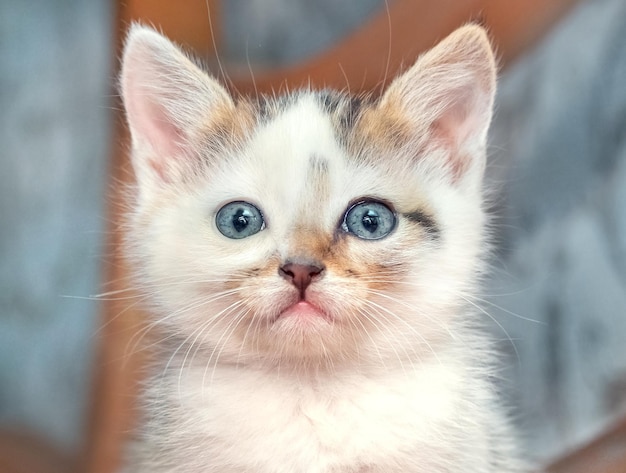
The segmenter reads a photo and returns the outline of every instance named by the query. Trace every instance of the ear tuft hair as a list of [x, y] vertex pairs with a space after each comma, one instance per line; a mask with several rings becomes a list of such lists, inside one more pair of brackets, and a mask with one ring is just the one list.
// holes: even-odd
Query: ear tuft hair
[[120, 86], [132, 139], [133, 163], [141, 191], [147, 191], [166, 182], [176, 180], [179, 174], [184, 171], [185, 161], [192, 159], [194, 142], [217, 110], [226, 107], [233, 107], [233, 102], [227, 91], [215, 80], [210, 77], [169, 40], [151, 28], [134, 23], [129, 31], [124, 48]]
[[456, 181], [461, 179], [474, 168], [481, 177], [484, 166], [487, 132], [491, 120], [496, 84], [496, 66], [494, 57], [485, 29], [476, 25], [467, 25], [456, 30], [432, 49], [420, 57], [412, 67], [393, 82], [383, 96], [380, 104], [381, 108], [392, 107], [399, 110], [422, 140], [423, 147], [444, 149], [448, 157], [447, 166]]

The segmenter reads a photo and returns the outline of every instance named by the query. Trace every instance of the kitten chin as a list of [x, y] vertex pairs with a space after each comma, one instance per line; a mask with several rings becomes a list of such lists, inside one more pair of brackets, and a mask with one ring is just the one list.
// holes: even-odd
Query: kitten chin
[[134, 25], [127, 38], [121, 76], [121, 89], [131, 134], [131, 155], [137, 183], [126, 246], [138, 283], [151, 303], [151, 327], [158, 332], [154, 376], [148, 380], [143, 400], [145, 417], [129, 463], [135, 472], [253, 472], [257, 473], [456, 472], [512, 473], [524, 471], [515, 458], [513, 436], [492, 384], [494, 357], [471, 309], [485, 251], [482, 187], [486, 142], [495, 88], [495, 64], [489, 43], [482, 28], [470, 25], [456, 31], [393, 81], [380, 98], [358, 97], [331, 91], [300, 91], [282, 97], [234, 98], [165, 37], [148, 28]]

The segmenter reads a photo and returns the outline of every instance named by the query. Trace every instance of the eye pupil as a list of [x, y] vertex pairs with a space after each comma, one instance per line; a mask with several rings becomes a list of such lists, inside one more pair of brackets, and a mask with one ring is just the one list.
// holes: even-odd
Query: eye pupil
[[232, 221], [234, 229], [238, 232], [242, 232], [247, 227], [249, 223], [249, 219], [244, 213], [244, 209], [238, 209], [236, 213], [233, 217]]
[[377, 230], [379, 223], [379, 217], [377, 213], [371, 210], [367, 210], [369, 211], [362, 217], [363, 226], [368, 232], [373, 233]]

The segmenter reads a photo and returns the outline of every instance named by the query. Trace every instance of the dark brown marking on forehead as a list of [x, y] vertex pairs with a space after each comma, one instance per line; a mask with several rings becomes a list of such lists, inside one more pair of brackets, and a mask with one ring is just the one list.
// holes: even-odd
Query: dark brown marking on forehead
[[267, 123], [277, 117], [281, 113], [295, 103], [298, 99], [302, 97], [303, 91], [290, 94], [286, 94], [278, 96], [274, 96], [262, 95], [253, 100], [254, 107], [256, 111], [259, 121]]
[[254, 103], [260, 121], [266, 121], [270, 119], [271, 115], [271, 106], [268, 97], [264, 96], [259, 96], [261, 97], [257, 97]]
[[340, 93], [330, 90], [323, 90], [318, 93], [318, 98], [324, 110], [329, 114], [335, 114], [341, 105], [345, 98]]
[[325, 205], [329, 198], [331, 190], [330, 187], [329, 164], [328, 160], [318, 155], [312, 155], [309, 159], [306, 181], [307, 185], [307, 193], [313, 196], [313, 201], [321, 205]]
[[316, 155], [312, 155], [309, 160], [309, 175], [317, 177], [318, 176], [325, 176], [328, 172], [329, 168], [329, 164], [326, 159]]
[[342, 114], [341, 120], [341, 124], [344, 129], [352, 129], [355, 125], [359, 117], [361, 112], [364, 107], [369, 105], [369, 99], [364, 96], [351, 96], [348, 101]]
[[347, 94], [329, 90], [318, 91], [317, 98], [322, 108], [330, 117], [334, 125], [337, 137], [341, 142], [345, 143], [348, 135], [355, 126], [359, 119], [362, 110], [371, 104], [371, 99], [367, 96], [352, 96]]
[[410, 212], [402, 213], [402, 215], [410, 221], [419, 225], [423, 228], [428, 235], [434, 239], [440, 239], [440, 229], [433, 217], [429, 215], [421, 210], [417, 209]]

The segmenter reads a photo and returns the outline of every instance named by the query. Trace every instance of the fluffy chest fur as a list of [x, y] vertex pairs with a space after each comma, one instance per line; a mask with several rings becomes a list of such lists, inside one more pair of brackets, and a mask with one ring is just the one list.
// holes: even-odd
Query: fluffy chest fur
[[234, 98], [166, 39], [148, 28], [134, 27], [130, 33], [124, 56], [122, 90], [132, 137], [132, 160], [137, 179], [136, 199], [130, 213], [127, 249], [138, 283], [152, 311], [148, 328], [156, 332], [155, 375], [148, 381], [143, 400], [145, 417], [129, 464], [133, 472], [238, 473], [388, 473], [519, 472], [506, 419], [499, 406], [490, 380], [494, 363], [487, 343], [476, 327], [473, 296], [482, 266], [484, 223], [482, 188], [486, 141], [495, 85], [495, 64], [485, 33], [478, 27], [461, 28], [394, 81], [380, 98], [355, 97], [335, 92], [302, 91], [277, 98]]
[[[164, 411], [167, 425], [161, 425], [157, 415], [152, 431], [156, 435], [151, 440], [158, 451], [181, 471], [292, 472], [328, 473], [332, 472], [459, 471], [490, 471], [494, 461], [489, 443], [472, 438], [476, 421], [484, 422], [481, 411], [493, 400], [488, 390], [450, 359], [448, 364], [426, 363], [411, 372], [341, 373], [318, 375], [313, 379], [306, 373], [282, 373], [223, 367], [210, 374], [211, 383], [203, 386], [198, 380], [207, 379], [205, 367], [189, 368], [170, 393], [160, 390], [154, 395], [162, 400], [171, 397], [172, 404]], [[158, 454], [149, 468], [162, 464]], [[477, 412], [471, 422], [467, 414], [469, 409]], [[489, 427], [495, 432], [503, 427], [495, 423]], [[166, 442], [161, 428], [169, 433]], [[172, 416], [176, 421], [169, 426]]]

